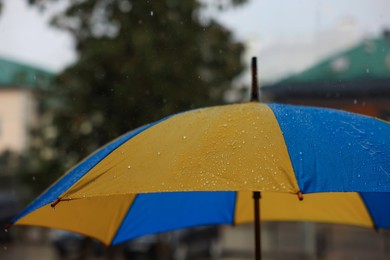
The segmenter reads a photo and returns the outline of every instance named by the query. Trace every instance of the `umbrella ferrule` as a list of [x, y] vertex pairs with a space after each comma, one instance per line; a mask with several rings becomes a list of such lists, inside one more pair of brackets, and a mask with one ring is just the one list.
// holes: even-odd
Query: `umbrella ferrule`
[[257, 74], [257, 59], [258, 58], [254, 57], [252, 59], [252, 65], [251, 63], [252, 71], [252, 82], [251, 93], [251, 97], [250, 101], [258, 102], [259, 100], [259, 92]]
[[53, 208], [60, 202], [60, 198], [57, 198], [54, 202], [50, 204], [52, 208], [53, 206]]

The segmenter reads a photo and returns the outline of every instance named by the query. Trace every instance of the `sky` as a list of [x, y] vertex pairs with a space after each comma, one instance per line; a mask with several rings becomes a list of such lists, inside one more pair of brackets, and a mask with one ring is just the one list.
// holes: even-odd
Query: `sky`
[[[203, 15], [207, 17], [212, 17], [233, 31], [236, 39], [245, 42], [247, 51], [243, 58], [249, 62], [251, 56], [257, 56], [259, 61], [259, 69], [262, 81], [273, 81], [290, 74], [298, 72], [314, 64], [332, 53], [348, 48], [365, 38], [376, 37], [386, 28], [390, 29], [390, 16], [386, 14], [390, 8], [390, 0], [339, 0], [335, 1], [323, 0], [251, 0], [245, 5], [222, 12], [212, 9], [207, 10]], [[71, 37], [66, 33], [55, 29], [48, 26], [50, 14], [42, 14], [38, 10], [29, 8], [25, 0], [4, 0], [4, 6], [3, 13], [0, 17], [0, 56], [38, 66], [53, 71], [60, 71], [73, 62], [76, 58]], [[245, 74], [243, 80], [249, 80], [249, 75]]]

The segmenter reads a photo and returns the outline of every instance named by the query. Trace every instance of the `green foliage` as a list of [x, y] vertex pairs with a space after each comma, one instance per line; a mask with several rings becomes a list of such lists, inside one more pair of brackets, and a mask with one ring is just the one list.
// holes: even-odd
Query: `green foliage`
[[[204, 6], [195, 0], [182, 1], [176, 0], [153, 1], [101, 0], [73, 1], [64, 12], [53, 18], [53, 25], [68, 31], [74, 36], [79, 59], [59, 75], [50, 95], [49, 102], [45, 101], [45, 107], [47, 122], [42, 124], [35, 138], [40, 140], [36, 146], [32, 148], [32, 155], [41, 159], [42, 165], [34, 168], [35, 174], [46, 180], [57, 178], [63, 167], [67, 167], [116, 137], [132, 129], [174, 113], [194, 108], [223, 103], [224, 92], [232, 87], [232, 80], [242, 72], [241, 56], [244, 50], [243, 45], [233, 39], [232, 33], [212, 19], [201, 19], [201, 13]], [[47, 139], [43, 133], [45, 128], [51, 128], [54, 133]], [[43, 148], [51, 151], [46, 158], [41, 157]], [[232, 1], [233, 5], [242, 1]]]

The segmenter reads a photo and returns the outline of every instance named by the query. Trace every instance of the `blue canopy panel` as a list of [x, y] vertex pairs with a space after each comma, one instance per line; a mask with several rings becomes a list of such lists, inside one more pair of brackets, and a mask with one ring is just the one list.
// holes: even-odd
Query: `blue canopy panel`
[[112, 242], [113, 245], [141, 236], [158, 232], [163, 232], [186, 227], [217, 224], [234, 224], [234, 217], [236, 197], [236, 192], [167, 192], [161, 193], [139, 194], [133, 203], [117, 232]]
[[390, 206], [389, 208], [390, 202], [390, 193], [382, 192], [370, 192], [366, 193], [360, 193], [361, 197], [365, 204], [372, 218], [375, 225], [375, 228], [379, 228], [390, 229]]
[[390, 191], [390, 154], [389, 150], [390, 144], [390, 129], [386, 122], [359, 115], [335, 110], [307, 107], [292, 106], [276, 104], [269, 104], [275, 115], [280, 125], [297, 179], [299, 185], [303, 193], [324, 192], [330, 191], [341, 192], [357, 191], [362, 192]]

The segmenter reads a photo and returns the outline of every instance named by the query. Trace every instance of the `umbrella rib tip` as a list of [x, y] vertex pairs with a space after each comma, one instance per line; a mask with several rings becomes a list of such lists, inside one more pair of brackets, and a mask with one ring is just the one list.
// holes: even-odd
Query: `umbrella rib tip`
[[60, 200], [58, 197], [54, 202], [50, 204], [53, 209], [60, 201]]
[[11, 228], [12, 227], [14, 223], [12, 222], [10, 222], [4, 225], [4, 230], [7, 230]]
[[302, 201], [304, 199], [303, 195], [301, 191], [298, 191], [297, 195], [299, 200]]

